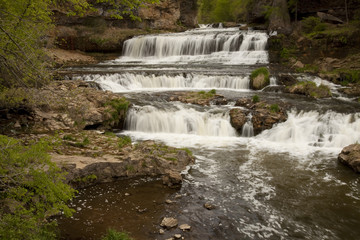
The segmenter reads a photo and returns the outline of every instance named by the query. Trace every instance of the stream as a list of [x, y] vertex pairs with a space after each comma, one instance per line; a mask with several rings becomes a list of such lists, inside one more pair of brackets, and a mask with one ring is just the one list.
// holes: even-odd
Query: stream
[[[241, 31], [236, 28], [213, 28], [204, 26], [187, 32], [135, 37], [125, 42], [123, 55], [117, 59], [92, 66], [69, 69], [74, 77], [97, 82], [103, 89], [122, 94], [133, 103], [133, 107], [129, 110], [125, 130], [119, 133], [130, 136], [133, 142], [152, 139], [174, 147], [189, 148], [196, 158], [196, 163], [184, 173], [184, 181], [181, 189], [177, 191], [164, 188], [157, 179], [141, 178], [118, 183], [104, 184], [82, 190], [72, 203], [77, 212], [72, 219], [61, 220], [59, 224], [64, 239], [99, 239], [108, 226], [127, 231], [136, 239], [169, 239], [179, 232], [186, 239], [357, 239], [360, 234], [360, 177], [350, 169], [338, 163], [337, 156], [343, 147], [360, 141], [360, 104], [341, 95], [336, 91], [340, 87], [313, 76], [301, 74], [296, 75], [297, 79], [330, 85], [334, 98], [315, 100], [302, 96], [287, 94], [276, 91], [276, 77], [272, 78], [270, 90], [255, 91], [249, 89], [251, 71], [261, 66], [269, 66], [268, 54], [266, 49], [268, 33], [260, 31]], [[251, 126], [247, 125], [242, 134], [236, 132], [230, 123], [229, 111], [234, 107], [235, 99], [257, 95], [263, 100], [275, 100], [285, 102], [293, 107], [288, 113], [288, 120], [256, 136], [251, 133]], [[217, 93], [225, 96], [229, 101], [227, 106], [199, 106], [167, 101], [174, 91], [195, 91], [216, 89]], [[160, 221], [165, 216], [177, 217], [179, 224], [185, 223], [191, 225], [191, 231], [182, 233], [179, 229], [167, 230], [163, 236], [158, 234]], [[211, 203], [216, 209], [210, 210], [204, 208], [204, 203]], [[165, 199], [171, 199], [174, 203], [164, 206]]]

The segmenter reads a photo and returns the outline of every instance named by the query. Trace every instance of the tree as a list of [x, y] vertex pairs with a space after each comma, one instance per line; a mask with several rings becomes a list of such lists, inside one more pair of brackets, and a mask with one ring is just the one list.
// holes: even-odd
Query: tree
[[49, 141], [44, 140], [25, 146], [19, 141], [2, 135], [0, 135], [0, 239], [6, 239], [11, 240], [20, 239], [24, 240], [45, 239], [54, 239], [56, 236], [54, 232], [54, 227], [56, 227], [56, 222], [47, 220], [48, 217], [62, 212], [67, 216], [71, 215], [72, 211], [66, 204], [68, 200], [72, 198], [75, 191], [68, 185], [64, 183], [64, 175], [56, 165], [50, 161], [50, 157], [47, 153], [51, 145]]
[[46, 43], [48, 30], [52, 27], [51, 13], [52, 15], [51, 6], [58, 5], [64, 6], [69, 10], [69, 14], [83, 14], [94, 9], [92, 4], [103, 4], [108, 7], [112, 17], [120, 19], [125, 15], [129, 16], [133, 19], [138, 19], [134, 12], [145, 3], [154, 3], [159, 0], [90, 0], [60, 0], [0, 0], [0, 91], [1, 87], [36, 87], [40, 86], [49, 80], [48, 64], [45, 59], [44, 51], [42, 50]]

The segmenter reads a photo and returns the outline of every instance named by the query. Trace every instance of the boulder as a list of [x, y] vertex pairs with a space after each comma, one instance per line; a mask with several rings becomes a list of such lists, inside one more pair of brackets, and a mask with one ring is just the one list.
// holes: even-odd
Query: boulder
[[233, 126], [240, 134], [242, 130], [242, 126], [248, 121], [244, 112], [251, 113], [252, 115], [251, 121], [253, 125], [254, 133], [256, 135], [260, 133], [264, 130], [272, 128], [276, 124], [287, 120], [287, 115], [285, 106], [282, 102], [272, 104], [262, 101], [255, 103], [252, 102], [252, 99], [248, 98], [241, 98], [243, 99], [238, 99], [235, 105], [240, 106], [246, 108], [246, 110], [237, 109], [233, 109], [230, 111], [230, 121], [236, 123], [236, 125], [232, 123]]
[[243, 126], [247, 121], [246, 115], [243, 110], [236, 108], [230, 110], [230, 122], [233, 127], [239, 132], [241, 132]]
[[344, 22], [340, 19], [330, 14], [325, 13], [321, 12], [317, 12], [317, 16], [324, 22], [326, 22], [336, 24], [343, 24]]
[[298, 81], [293, 75], [287, 74], [279, 74], [278, 77], [278, 81], [279, 85], [287, 86], [291, 86], [296, 84]]
[[270, 74], [268, 69], [264, 67], [263, 67], [253, 70], [250, 76], [250, 88], [256, 90], [260, 90], [269, 85], [270, 83]]
[[339, 153], [338, 159], [340, 162], [352, 168], [355, 172], [359, 173], [360, 171], [360, 144], [353, 144], [344, 148], [340, 154]]
[[295, 94], [304, 95], [314, 98], [327, 98], [332, 96], [332, 94], [328, 86], [322, 85], [318, 86], [313, 82], [307, 81], [303, 81], [291, 86], [286, 89], [289, 93]]

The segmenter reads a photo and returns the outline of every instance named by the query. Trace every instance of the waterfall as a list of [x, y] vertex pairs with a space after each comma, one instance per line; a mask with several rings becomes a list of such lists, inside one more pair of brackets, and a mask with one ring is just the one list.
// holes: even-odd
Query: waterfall
[[120, 62], [132, 62], [136, 61], [154, 63], [185, 62], [192, 62], [205, 61], [216, 62], [226, 64], [247, 64], [268, 63], [268, 55], [266, 51], [268, 36], [265, 32], [255, 31], [241, 31], [236, 28], [218, 28], [214, 29], [202, 27], [202, 28], [181, 33], [177, 33], [156, 35], [139, 36], [125, 41], [123, 49], [123, 57], [117, 60]]
[[212, 76], [199, 74], [178, 74], [174, 76], [166, 75], [159, 75], [151, 74], [147, 75], [143, 74], [126, 73], [120, 74], [117, 73], [111, 74], [100, 75], [98, 74], [81, 76], [81, 79], [88, 81], [94, 81], [100, 84], [104, 90], [109, 90], [115, 92], [141, 91], [150, 90], [172, 90], [217, 89], [246, 90], [249, 90], [249, 76], [243, 76], [215, 75]]
[[281, 143], [286, 144], [293, 144], [307, 146], [311, 146], [327, 148], [340, 148], [360, 141], [360, 113], [348, 114], [343, 114], [330, 111], [323, 114], [314, 111], [306, 112], [298, 112], [292, 111], [288, 113], [288, 119], [286, 122], [279, 124], [275, 127], [260, 134], [257, 138], [273, 142], [277, 144]]
[[244, 137], [252, 137], [254, 136], [254, 132], [253, 125], [251, 120], [252, 118], [252, 114], [250, 113], [247, 117], [247, 122], [243, 125], [242, 129], [242, 133], [241, 136]]
[[222, 113], [200, 112], [191, 108], [187, 109], [179, 105], [173, 105], [177, 107], [174, 109], [161, 110], [152, 106], [134, 107], [129, 110], [126, 125], [127, 130], [133, 131], [153, 133], [164, 133], [187, 134], [206, 136], [219, 136], [221, 137], [236, 136], [236, 130], [231, 126], [228, 113]]

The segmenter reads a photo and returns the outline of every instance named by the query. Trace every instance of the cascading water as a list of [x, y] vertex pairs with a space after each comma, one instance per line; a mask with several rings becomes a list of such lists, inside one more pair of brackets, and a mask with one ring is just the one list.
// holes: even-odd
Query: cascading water
[[157, 35], [140, 36], [127, 40], [124, 44], [123, 57], [117, 60], [119, 62], [135, 62], [137, 61], [145, 63], [167, 63], [171, 62], [186, 63], [195, 63], [199, 62], [231, 64], [245, 64], [268, 63], [268, 57], [266, 49], [268, 35], [264, 32], [250, 31], [240, 31], [236, 28], [230, 29], [210, 29], [207, 28], [198, 30], [188, 31], [184, 33]]
[[[190, 148], [196, 157], [196, 163], [185, 176], [182, 189], [177, 193], [181, 196], [172, 205], [169, 214], [176, 215], [180, 222], [191, 224], [191, 231], [183, 233], [186, 239], [356, 239], [359, 235], [358, 224], [360, 220], [360, 180], [350, 170], [337, 164], [336, 157], [342, 147], [360, 141], [360, 121], [359, 104], [333, 99], [317, 101], [302, 97], [270, 92], [256, 92], [262, 100], [272, 100], [287, 101], [299, 110], [289, 111], [287, 120], [254, 137], [250, 114], [241, 134], [236, 134], [229, 121], [229, 110], [234, 106], [196, 106], [175, 102], [166, 102], [173, 92], [159, 92], [172, 90], [217, 89], [231, 101], [244, 97], [253, 97], [254, 91], [249, 90], [249, 76], [252, 70], [269, 61], [266, 49], [268, 34], [260, 31], [241, 31], [236, 28], [214, 28], [204, 27], [186, 32], [135, 37], [124, 44], [124, 55], [116, 60], [99, 65], [82, 78], [99, 83], [103, 89], [115, 92], [126, 92], [125, 96], [137, 103], [129, 110], [126, 122], [126, 130], [121, 133], [130, 136], [134, 141], [149, 140], [160, 141], [172, 146]], [[318, 84], [329, 84], [320, 79], [301, 75], [297, 79], [314, 81]], [[202, 206], [208, 201], [217, 208], [210, 212]], [[160, 237], [145, 233], [142, 239], [154, 239]], [[172, 238], [174, 232], [170, 230], [165, 232], [164, 238]], [[331, 88], [334, 94], [338, 87], [330, 84]], [[271, 85], [276, 85], [276, 78], [271, 78]], [[87, 235], [88, 226], [80, 226], [85, 229]], [[103, 203], [93, 209], [103, 207]]]
[[101, 75], [97, 74], [93, 75], [87, 75], [80, 77], [88, 81], [94, 81], [100, 84], [104, 90], [109, 90], [115, 92], [144, 91], [184, 90], [205, 89], [227, 89], [239, 91], [240, 90], [249, 90], [249, 83], [250, 81], [248, 76], [231, 76], [227, 75], [223, 76], [211, 76], [199, 74], [177, 74], [173, 76], [169, 75], [158, 75], [152, 74], [148, 75], [142, 74], [125, 73], [123, 74], [111, 74]]
[[165, 133], [188, 134], [193, 134], [203, 136], [220, 136], [227, 137], [236, 136], [236, 133], [230, 124], [230, 118], [228, 114], [221, 113], [199, 112], [191, 108], [187, 109], [179, 105], [178, 105], [176, 110], [159, 110], [152, 106], [139, 107], [131, 109], [128, 114], [127, 121], [126, 120], [127, 129], [131, 131], [137, 131], [151, 133]]
[[254, 135], [254, 131], [252, 121], [251, 123], [252, 118], [252, 114], [250, 113], [247, 117], [247, 122], [243, 125], [242, 130], [241, 136], [244, 137], [253, 137]]

